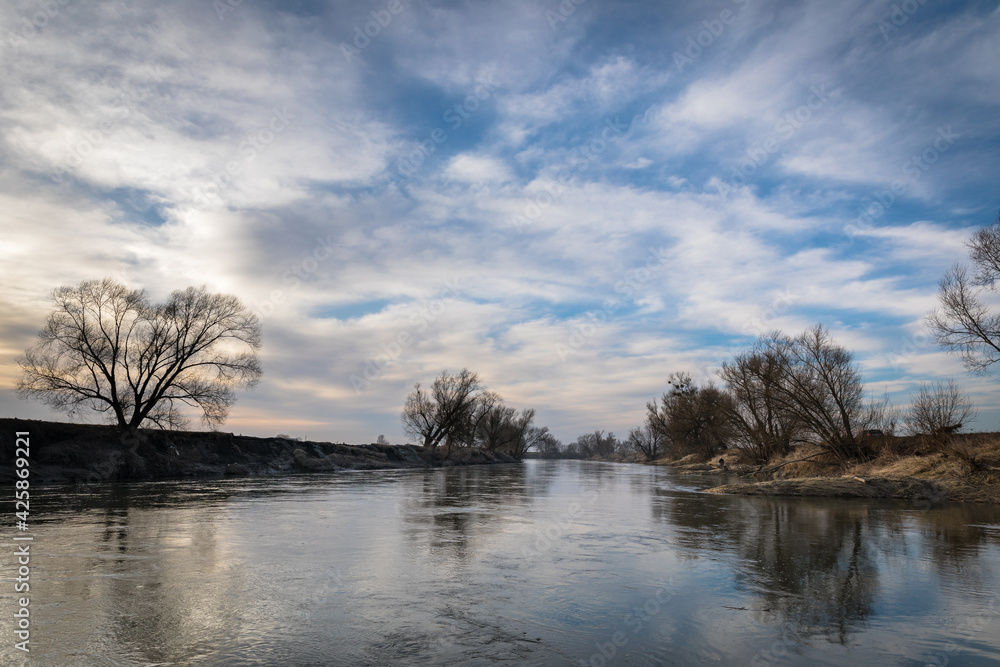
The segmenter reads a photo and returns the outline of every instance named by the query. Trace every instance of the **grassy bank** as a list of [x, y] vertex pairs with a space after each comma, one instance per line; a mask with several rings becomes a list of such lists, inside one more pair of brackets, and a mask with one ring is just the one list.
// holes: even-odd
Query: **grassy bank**
[[[725, 454], [727, 471], [747, 475], [747, 482], [715, 487], [708, 492], [756, 495], [773, 495], [874, 498], [925, 498], [929, 500], [1000, 503], [1000, 433], [953, 435], [943, 442], [932, 442], [917, 436], [883, 439], [873, 445], [876, 454], [870, 460], [844, 464], [815, 446], [803, 446], [762, 466], [750, 464], [737, 455]], [[717, 462], [711, 463], [689, 458], [676, 461], [657, 461], [681, 472], [707, 474], [724, 472]]]
[[14, 479], [16, 432], [29, 432], [31, 478], [33, 482], [96, 482], [118, 480], [144, 480], [191, 477], [216, 477], [228, 475], [263, 475], [396, 468], [418, 468], [515, 462], [509, 455], [468, 448], [456, 450], [445, 460], [442, 449], [436, 451], [409, 445], [356, 445], [246, 436], [220, 432], [141, 430], [137, 436], [123, 439], [114, 428], [106, 426], [0, 418], [0, 454], [7, 463], [0, 467], [0, 477]]

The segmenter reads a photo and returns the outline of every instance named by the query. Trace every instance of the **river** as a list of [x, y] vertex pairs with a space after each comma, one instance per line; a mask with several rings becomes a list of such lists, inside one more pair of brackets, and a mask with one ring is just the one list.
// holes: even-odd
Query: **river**
[[614, 665], [976, 665], [1000, 663], [1000, 507], [912, 502], [718, 496], [699, 492], [719, 480], [637, 465], [571, 461], [528, 461], [521, 465], [345, 473], [327, 475], [32, 488], [30, 656], [14, 649], [14, 549], [8, 536], [3, 570], [0, 663], [35, 665], [314, 665], [443, 664]]

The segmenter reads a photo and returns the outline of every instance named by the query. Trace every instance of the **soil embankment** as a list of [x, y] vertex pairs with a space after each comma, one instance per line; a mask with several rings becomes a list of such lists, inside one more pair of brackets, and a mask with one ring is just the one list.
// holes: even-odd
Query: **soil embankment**
[[711, 493], [754, 495], [833, 497], [846, 498], [923, 499], [933, 502], [951, 501], [1000, 503], [1000, 434], [965, 434], [953, 436], [948, 443], [930, 448], [918, 437], [886, 439], [876, 451], [877, 455], [868, 461], [843, 464], [816, 447], [805, 446], [763, 467], [734, 462], [725, 466], [697, 461], [690, 457], [676, 461], [660, 461], [656, 464], [669, 466], [682, 474], [698, 474], [739, 473], [748, 481], [707, 489]]
[[142, 480], [233, 475], [261, 475], [397, 468], [419, 468], [516, 462], [510, 455], [469, 448], [457, 450], [446, 460], [441, 453], [410, 445], [354, 445], [247, 436], [218, 432], [140, 430], [137, 436], [122, 438], [113, 427], [106, 426], [0, 418], [0, 450], [4, 463], [0, 468], [0, 477], [14, 479], [16, 432], [29, 432], [31, 481], [38, 483], [61, 482], [94, 482], [118, 480]]

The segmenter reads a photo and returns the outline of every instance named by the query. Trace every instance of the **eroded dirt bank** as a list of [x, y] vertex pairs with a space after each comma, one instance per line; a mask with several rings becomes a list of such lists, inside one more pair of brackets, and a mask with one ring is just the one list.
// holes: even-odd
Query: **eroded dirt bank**
[[140, 430], [138, 437], [122, 438], [114, 428], [106, 426], [14, 419], [0, 419], [0, 451], [3, 457], [0, 473], [4, 478], [14, 479], [16, 432], [29, 433], [31, 480], [37, 483], [164, 479], [186, 477], [214, 477], [226, 475], [265, 475], [346, 470], [441, 467], [445, 466], [514, 463], [515, 459], [505, 454], [475, 449], [456, 450], [447, 460], [441, 460], [442, 453], [406, 445], [354, 445], [247, 436], [218, 432]]

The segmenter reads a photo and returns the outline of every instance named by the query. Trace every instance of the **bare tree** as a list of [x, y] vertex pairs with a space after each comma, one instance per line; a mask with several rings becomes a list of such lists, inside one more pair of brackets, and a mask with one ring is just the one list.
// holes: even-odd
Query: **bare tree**
[[478, 395], [482, 388], [477, 374], [464, 368], [458, 375], [451, 375], [446, 371], [434, 380], [430, 391], [423, 389], [418, 381], [413, 390], [407, 397], [401, 417], [405, 433], [422, 441], [423, 445], [432, 449], [449, 439], [453, 442], [466, 439], [468, 427], [475, 409]]
[[535, 409], [525, 409], [511, 420], [509, 443], [507, 447], [507, 452], [516, 459], [522, 459], [529, 450], [537, 445], [541, 436], [548, 431], [547, 427], [540, 428], [532, 426], [535, 414]]
[[545, 458], [558, 458], [562, 453], [562, 442], [552, 434], [547, 427], [543, 427], [535, 438], [535, 447]]
[[582, 458], [588, 458], [599, 457], [606, 458], [611, 456], [615, 451], [617, 447], [617, 438], [610, 432], [606, 434], [603, 430], [595, 430], [595, 432], [579, 436], [576, 441], [576, 449]]
[[858, 430], [867, 424], [867, 416], [862, 377], [849, 351], [835, 344], [823, 325], [817, 325], [792, 340], [779, 333], [770, 334], [763, 339], [767, 349], [774, 356], [781, 369], [781, 379], [777, 386], [775, 399], [780, 408], [796, 416], [807, 429], [813, 433], [821, 444], [843, 462], [860, 455], [855, 437]]
[[1000, 214], [997, 219], [992, 225], [977, 231], [967, 243], [973, 264], [977, 269], [976, 279], [978, 284], [992, 287], [1000, 277]]
[[699, 388], [688, 373], [670, 373], [668, 380], [670, 388], [661, 398], [659, 403], [654, 401], [647, 403], [647, 424], [660, 439], [661, 445], [676, 456], [695, 452], [710, 458], [720, 450], [725, 448], [733, 436], [733, 430], [729, 421], [732, 399], [727, 393], [711, 385]]
[[474, 418], [475, 426], [475, 437], [482, 447], [492, 452], [503, 449], [508, 445], [512, 436], [511, 424], [516, 414], [516, 409], [504, 405], [499, 395], [494, 392], [484, 392], [480, 395], [477, 405]]
[[83, 409], [93, 409], [112, 417], [120, 429], [133, 432], [147, 421], [161, 428], [183, 426], [185, 406], [199, 410], [205, 423], [213, 427], [224, 422], [235, 399], [235, 389], [253, 389], [262, 374], [257, 353], [261, 345], [260, 320], [234, 296], [209, 293], [205, 287], [175, 291], [164, 304], [152, 304], [143, 290], [133, 290], [111, 279], [85, 281], [74, 287], [60, 287], [53, 292], [54, 308], [39, 335], [39, 341], [19, 360], [22, 372], [16, 388], [23, 398], [39, 398], [53, 407], [74, 414]]
[[730, 406], [730, 420], [740, 443], [758, 463], [765, 463], [774, 456], [787, 454], [794, 443], [802, 437], [803, 424], [794, 411], [786, 408], [786, 404], [778, 399], [783, 368], [777, 356], [768, 349], [765, 340], [759, 339], [751, 350], [738, 354], [732, 361], [723, 364], [718, 374], [727, 385], [733, 400]]
[[578, 437], [575, 442], [570, 445], [581, 458], [590, 458], [596, 455], [594, 439], [592, 434], [586, 434]]
[[953, 379], [931, 383], [922, 383], [908, 413], [908, 426], [911, 433], [926, 435], [937, 441], [943, 440], [945, 436], [959, 430], [970, 421], [974, 420], [976, 416], [971, 400], [961, 389]]
[[957, 264], [948, 271], [939, 283], [939, 297], [940, 307], [927, 316], [926, 323], [934, 334], [939, 345], [959, 355], [968, 371], [986, 374], [1000, 359], [1000, 311], [991, 310], [985, 297], [987, 293], [996, 293], [1000, 285], [1000, 217], [993, 224], [976, 232], [967, 243], [975, 272], [972, 276], [965, 265]]
[[647, 423], [630, 430], [627, 442], [629, 446], [644, 455], [647, 461], [652, 461], [656, 459], [660, 452], [661, 436]]
[[510, 433], [508, 451], [512, 456], [518, 459], [522, 459], [524, 455], [535, 443], [535, 439], [538, 434], [538, 429], [532, 426], [535, 414], [535, 409], [524, 409], [512, 419], [510, 423]]
[[880, 399], [873, 399], [868, 402], [866, 410], [864, 428], [881, 432], [886, 437], [895, 437], [901, 418], [901, 412], [890, 400], [887, 393]]

